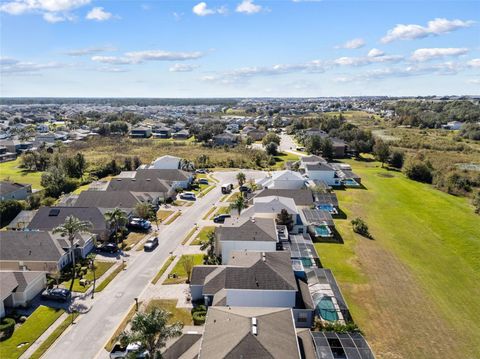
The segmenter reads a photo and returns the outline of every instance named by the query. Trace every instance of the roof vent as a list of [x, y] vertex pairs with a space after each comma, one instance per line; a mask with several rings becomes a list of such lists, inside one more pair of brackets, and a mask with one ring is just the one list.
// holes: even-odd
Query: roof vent
[[265, 252], [262, 252], [262, 259], [265, 263], [266, 259], [266, 255]]
[[258, 332], [257, 319], [256, 317], [253, 317], [251, 318], [252, 322], [251, 330], [253, 335], [257, 336]]

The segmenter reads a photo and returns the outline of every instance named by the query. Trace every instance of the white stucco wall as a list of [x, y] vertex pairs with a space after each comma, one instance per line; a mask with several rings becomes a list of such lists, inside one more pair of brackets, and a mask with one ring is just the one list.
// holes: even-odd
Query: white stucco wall
[[227, 289], [227, 305], [230, 306], [255, 307], [280, 307], [293, 308], [295, 304], [296, 291], [280, 290], [254, 290], [232, 289]]
[[14, 306], [26, 306], [28, 301], [30, 301], [46, 287], [46, 275], [40, 277], [34, 282], [30, 283], [28, 287], [22, 292], [13, 294]]
[[274, 189], [300, 189], [304, 187], [305, 183], [303, 180], [273, 180], [271, 184], [267, 186], [269, 187], [267, 188]]
[[335, 178], [335, 171], [308, 171], [307, 169], [306, 174], [308, 175], [309, 179], [316, 180], [320, 180], [331, 186], [340, 184], [340, 180], [337, 178]]
[[228, 264], [229, 259], [231, 251], [237, 250], [246, 251], [244, 250], [253, 251], [276, 251], [276, 242], [272, 241], [221, 241], [220, 243], [222, 259], [222, 264]]
[[156, 160], [152, 163], [152, 168], [157, 169], [178, 169], [179, 165], [180, 159], [176, 158], [165, 157], [161, 157]]

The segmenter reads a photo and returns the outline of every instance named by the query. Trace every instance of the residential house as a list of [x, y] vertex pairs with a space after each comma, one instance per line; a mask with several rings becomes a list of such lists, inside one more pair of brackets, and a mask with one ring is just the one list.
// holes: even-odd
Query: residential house
[[26, 227], [29, 230], [51, 231], [55, 228], [63, 224], [68, 216], [72, 216], [82, 221], [87, 221], [91, 223], [90, 232], [98, 236], [98, 239], [105, 240], [109, 238], [111, 232], [109, 224], [107, 223], [103, 214], [98, 208], [94, 207], [40, 207]]
[[15, 160], [17, 156], [18, 155], [14, 152], [9, 152], [6, 146], [0, 146], [0, 163]]
[[274, 307], [293, 308], [293, 316], [297, 327], [310, 327], [313, 323], [314, 310], [313, 302], [305, 282], [295, 277], [292, 267], [290, 253], [286, 251], [268, 252], [244, 251], [233, 251], [228, 265], [208, 266], [197, 266], [193, 268], [190, 285], [192, 300], [203, 300], [206, 306], [247, 307]]
[[216, 228], [215, 233], [216, 244], [215, 247], [217, 255], [221, 255], [223, 265], [228, 263], [232, 252], [237, 250], [264, 251], [275, 251], [277, 246], [278, 238], [274, 219], [251, 219], [247, 217], [237, 218], [233, 217], [225, 220], [224, 225]]
[[153, 129], [153, 137], [157, 138], [161, 138], [166, 139], [171, 137], [172, 129], [168, 127], [164, 126], [155, 126]]
[[172, 134], [172, 136], [174, 139], [185, 140], [189, 138], [190, 136], [189, 131], [185, 129], [181, 130]]
[[300, 173], [288, 170], [278, 171], [273, 172], [270, 176], [264, 178], [256, 181], [256, 183], [259, 188], [280, 189], [300, 189], [305, 187], [306, 180]]
[[315, 204], [316, 208], [330, 212], [332, 214], [338, 214], [339, 208], [338, 200], [336, 194], [332, 192], [329, 192], [319, 193], [318, 192], [314, 194], [315, 198]]
[[291, 198], [293, 199], [297, 207], [305, 207], [309, 208], [314, 206], [314, 195], [311, 189], [305, 188], [307, 189], [274, 189], [266, 188], [261, 191], [255, 194], [255, 198], [270, 197], [270, 196]]
[[200, 344], [200, 350], [198, 354], [198, 359], [245, 358], [279, 358], [298, 359], [302, 358], [291, 310], [286, 308], [276, 308], [212, 307], [208, 311], [203, 335]]
[[337, 171], [330, 164], [326, 163], [305, 163], [305, 175], [308, 179], [313, 180], [321, 181], [325, 183], [330, 186], [341, 186], [341, 179], [337, 175]]
[[166, 183], [174, 189], [179, 188], [186, 189], [190, 188], [195, 176], [191, 173], [186, 171], [175, 169], [155, 169], [150, 168], [146, 169], [140, 169], [136, 171], [124, 171], [114, 178], [133, 179], [137, 181], [150, 181], [155, 180]]
[[152, 133], [152, 129], [150, 127], [138, 126], [137, 127], [133, 127], [130, 131], [130, 137], [135, 138], [147, 138], [151, 137]]
[[26, 228], [36, 214], [37, 210], [23, 210], [7, 225], [6, 229], [9, 230], [22, 230], [26, 229]]
[[348, 151], [348, 146], [346, 142], [340, 139], [335, 138], [331, 138], [332, 142], [333, 152], [333, 158], [344, 158], [346, 155]]
[[6, 148], [8, 152], [13, 153], [20, 154], [28, 150], [33, 148], [33, 143], [28, 141], [12, 140], [0, 140], [0, 146], [4, 147]]
[[238, 137], [230, 133], [224, 132], [226, 133], [219, 134], [214, 136], [212, 140], [212, 144], [215, 146], [227, 146], [232, 147], [238, 144]]
[[148, 177], [144, 178], [124, 178], [114, 177], [108, 184], [105, 190], [109, 192], [118, 191], [128, 191], [138, 193], [144, 193], [153, 199], [149, 202], [156, 206], [162, 201], [173, 198], [176, 194], [175, 190], [167, 181], [156, 178], [152, 178]]
[[232, 133], [238, 133], [239, 131], [239, 125], [236, 123], [229, 123], [228, 125], [227, 123], [226, 130]]
[[251, 138], [255, 141], [259, 141], [263, 139], [266, 136], [267, 132], [267, 131], [261, 129], [253, 128], [249, 128], [245, 129], [245, 127], [242, 132], [247, 136]]
[[43, 291], [46, 286], [46, 276], [45, 272], [31, 271], [2, 271], [0, 274], [0, 318], [5, 317], [5, 308], [27, 307], [34, 297]]
[[22, 184], [14, 182], [4, 181], [0, 181], [0, 201], [12, 199], [17, 200], [26, 200], [32, 193], [32, 189], [30, 184]]
[[182, 159], [178, 157], [169, 155], [165, 155], [160, 157], [153, 161], [149, 168], [158, 169], [180, 169], [180, 166]]

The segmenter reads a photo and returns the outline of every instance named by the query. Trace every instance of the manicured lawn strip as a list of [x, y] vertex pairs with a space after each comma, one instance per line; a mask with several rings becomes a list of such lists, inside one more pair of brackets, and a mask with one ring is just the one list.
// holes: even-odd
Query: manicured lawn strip
[[155, 285], [166, 270], [176, 257], [176, 256], [172, 255], [174, 256], [170, 256], [165, 262], [159, 271], [152, 280], [151, 283]]
[[136, 304], [132, 305], [128, 312], [122, 321], [117, 328], [112, 336], [106, 344], [104, 348], [109, 352], [112, 350], [117, 341], [117, 339], [122, 332], [124, 331], [128, 324], [136, 313]]
[[129, 236], [123, 241], [123, 245], [126, 251], [130, 250], [144, 238], [145, 238], [146, 233], [136, 232], [131, 232], [127, 235]]
[[213, 206], [214, 207], [210, 208], [208, 212], [204, 215], [203, 220], [207, 220], [211, 214], [215, 211], [217, 207]]
[[[336, 191], [342, 208], [348, 216], [348, 220], [334, 220], [344, 241], [344, 245], [316, 244], [323, 266], [333, 270], [347, 299], [354, 318], [367, 335], [375, 338], [373, 350], [380, 349], [379, 356], [389, 354], [404, 358], [427, 357], [428, 350], [423, 346], [426, 341], [444, 343], [442, 350], [452, 350], [444, 356], [471, 357], [480, 357], [480, 346], [471, 346], [480, 336], [480, 286], [480, 234], [479, 217], [473, 213], [473, 209], [467, 199], [448, 195], [428, 185], [409, 180], [401, 173], [381, 169], [377, 162], [345, 161], [353, 166], [353, 171], [362, 177], [362, 183], [368, 190], [355, 189], [343, 191]], [[409, 280], [408, 285], [428, 300], [427, 306], [436, 318], [429, 319], [408, 330], [402, 330], [412, 318], [424, 318], [425, 301], [415, 297], [403, 298], [404, 307], [399, 307], [395, 298], [402, 294], [388, 289], [381, 297], [370, 288], [388, 288], [392, 285], [381, 276], [364, 275], [377, 259], [367, 257], [376, 247], [392, 255], [406, 268], [413, 279]], [[372, 242], [353, 234], [349, 221], [358, 216], [365, 220], [374, 238]], [[395, 346], [387, 338], [403, 338], [401, 342], [410, 342], [409, 347], [399, 343]], [[435, 326], [435, 330], [423, 332], [418, 326], [429, 327]], [[448, 349], [453, 340], [456, 348]], [[395, 326], [386, 323], [400, 323]]]
[[276, 169], [283, 169], [286, 162], [291, 161], [298, 161], [300, 157], [296, 155], [288, 152], [281, 152], [281, 153], [274, 157], [276, 163], [273, 167]]
[[202, 197], [209, 193], [209, 192], [215, 188], [215, 185], [212, 185], [210, 186], [205, 189], [200, 193], [199, 197]]
[[220, 198], [220, 202], [224, 202], [227, 198], [229, 195], [230, 194], [226, 194], [224, 195]]
[[242, 194], [239, 192], [235, 192], [226, 199], [227, 202], [233, 202]]
[[[84, 287], [80, 285], [80, 279], [78, 278], [75, 279], [73, 289], [74, 292], [79, 292], [84, 293], [93, 283], [94, 278], [93, 273], [89, 267], [86, 274], [82, 278], [92, 282]], [[101, 261], [95, 261], [96, 269], [96, 278], [99, 278], [106, 272], [111, 268], [114, 262]], [[65, 288], [69, 288], [70, 284], [70, 280], [61, 283]]]
[[187, 235], [182, 242], [182, 245], [185, 245], [187, 242], [192, 236], [196, 231], [198, 229], [195, 227], [190, 230], [190, 231]]
[[99, 292], [103, 291], [108, 284], [124, 269], [125, 265], [121, 264], [107, 276], [95, 289], [95, 292]]
[[157, 217], [160, 222], [162, 222], [168, 218], [174, 211], [170, 210], [161, 210], [157, 211]]
[[199, 265], [203, 264], [203, 254], [195, 254], [191, 255], [183, 255], [174, 267], [170, 273], [171, 274], [176, 274], [178, 278], [168, 278], [162, 283], [165, 284], [174, 284], [185, 283], [187, 279], [187, 275], [183, 266], [183, 262], [185, 259], [185, 257], [193, 257], [194, 266], [195, 265]]
[[[52, 324], [64, 313], [64, 309], [58, 309], [50, 308], [42, 305], [37, 308], [19, 328], [16, 328], [12, 336], [8, 339], [0, 343], [0, 357], [3, 359], [15, 359], [20, 357]], [[18, 348], [17, 346], [22, 343], [28, 343]]]
[[178, 211], [173, 215], [171, 216], [169, 220], [164, 223], [165, 225], [169, 225], [170, 224], [177, 218], [183, 213], [179, 211]]
[[209, 218], [212, 220], [213, 220], [215, 216], [222, 214], [229, 214], [230, 212], [230, 207], [228, 206], [222, 206], [217, 208], [219, 209]]
[[167, 310], [168, 312], [172, 313], [172, 316], [167, 323], [172, 324], [176, 322], [181, 322], [185, 325], [193, 325], [192, 317], [190, 310], [183, 308], [177, 308], [176, 306], [177, 300], [167, 299], [151, 299], [147, 306], [146, 311], [147, 312], [151, 311], [156, 308]]
[[19, 167], [21, 162], [19, 157], [15, 161], [11, 161], [0, 163], [0, 179], [3, 180], [7, 178], [11, 181], [16, 182], [27, 184], [31, 184], [32, 188], [39, 189], [44, 188], [40, 185], [42, 172], [32, 172], [26, 171], [22, 168]]
[[202, 242], [207, 240], [208, 235], [209, 233], [214, 231], [216, 227], [214, 226], [206, 226], [202, 228], [195, 238], [190, 244], [191, 245], [201, 245]]
[[211, 174], [208, 175], [208, 176], [210, 180], [211, 180], [216, 183], [220, 183], [218, 182], [220, 181]]
[[30, 357], [29, 359], [38, 359], [44, 355], [45, 353], [52, 345], [63, 333], [72, 323], [72, 316], [73, 314], [69, 314], [67, 318], [53, 331], [50, 335], [37, 349]]

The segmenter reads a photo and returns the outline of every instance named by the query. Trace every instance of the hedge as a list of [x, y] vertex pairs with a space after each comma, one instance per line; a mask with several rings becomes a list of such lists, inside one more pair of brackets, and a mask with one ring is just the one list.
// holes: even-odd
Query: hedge
[[0, 323], [0, 341], [2, 341], [7, 339], [12, 336], [13, 332], [14, 332], [15, 326], [16, 323], [14, 319], [10, 318], [4, 318]]
[[201, 311], [197, 311], [192, 314], [192, 318], [194, 323], [194, 325], [201, 325], [205, 323], [206, 313], [207, 312]]

